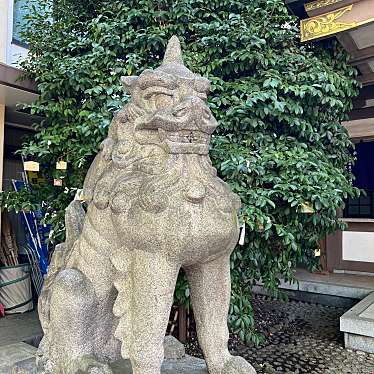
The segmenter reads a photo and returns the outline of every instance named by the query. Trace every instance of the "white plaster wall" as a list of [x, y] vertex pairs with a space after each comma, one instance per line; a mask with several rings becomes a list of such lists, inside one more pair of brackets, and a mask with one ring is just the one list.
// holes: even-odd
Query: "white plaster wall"
[[6, 63], [10, 65], [11, 63], [10, 55], [11, 51], [11, 46], [13, 27], [13, 9], [14, 1], [16, 0], [5, 0], [8, 4], [8, 8], [7, 27], [7, 52]]
[[8, 59], [8, 63], [9, 65], [18, 66], [20, 61], [21, 61], [27, 57], [28, 49], [25, 48], [11, 43], [9, 51]]
[[0, 0], [0, 62], [17, 67], [20, 60], [26, 58], [28, 51], [26, 48], [16, 45], [12, 43], [13, 27], [13, 10], [14, 0]]
[[10, 0], [0, 0], [0, 62], [5, 63], [7, 63], [8, 50], [9, 42], [9, 18], [10, 10], [9, 8]]
[[351, 261], [370, 262], [374, 262], [374, 232], [363, 232], [347, 231], [343, 231], [343, 260]]
[[8, 2], [8, 47], [7, 60], [7, 64], [12, 65], [19, 68], [19, 62], [27, 57], [28, 49], [17, 45], [12, 43], [13, 29], [13, 12], [14, 0], [4, 0]]

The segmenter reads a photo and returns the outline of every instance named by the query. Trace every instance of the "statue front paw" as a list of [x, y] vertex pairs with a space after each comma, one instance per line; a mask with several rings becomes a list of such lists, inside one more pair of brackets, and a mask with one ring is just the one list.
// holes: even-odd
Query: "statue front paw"
[[74, 360], [70, 365], [69, 373], [76, 374], [113, 374], [113, 372], [108, 364], [100, 362], [95, 357], [91, 356], [84, 356]]
[[256, 374], [256, 370], [243, 358], [239, 356], [232, 356], [225, 364], [223, 370], [222, 369], [222, 374]]
[[99, 365], [101, 366], [92, 367], [88, 369], [87, 374], [113, 374], [112, 370], [106, 365]]

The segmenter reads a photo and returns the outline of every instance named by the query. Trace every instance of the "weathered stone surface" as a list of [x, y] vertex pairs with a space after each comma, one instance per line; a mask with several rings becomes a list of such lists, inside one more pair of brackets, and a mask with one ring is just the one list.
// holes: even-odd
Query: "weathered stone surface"
[[31, 358], [18, 362], [13, 365], [11, 369], [10, 374], [36, 374], [38, 373], [37, 368], [35, 362], [35, 358]]
[[185, 355], [185, 346], [174, 337], [170, 335], [169, 335], [165, 337], [164, 342], [164, 358], [167, 359], [182, 359]]
[[344, 334], [345, 346], [348, 348], [365, 351], [365, 352], [374, 353], [374, 293], [372, 293], [344, 314], [340, 319], [340, 329]]
[[[192, 356], [187, 356], [182, 359], [176, 360], [165, 360], [162, 366], [161, 374], [207, 374], [208, 372], [204, 361], [200, 359], [191, 357]], [[35, 363], [35, 359], [28, 359], [23, 361], [19, 362], [13, 366], [12, 370], [3, 374], [38, 374]], [[111, 365], [111, 367], [113, 374], [132, 374], [131, 363], [127, 360], [122, 360]]]
[[178, 38], [171, 37], [161, 66], [154, 70], [147, 69], [136, 77], [122, 77], [122, 83], [132, 99], [113, 119], [108, 135], [89, 170], [84, 183], [83, 196], [87, 204], [86, 214], [76, 200], [66, 211], [67, 242], [59, 247], [39, 303], [39, 312], [44, 334], [38, 353], [37, 363], [41, 371], [49, 372], [108, 374], [114, 371], [104, 361], [115, 362], [122, 357], [132, 359], [134, 374], [160, 374], [164, 354], [163, 343], [178, 273], [182, 267], [188, 277], [199, 339], [211, 374], [255, 373], [251, 365], [230, 355], [227, 348], [228, 335], [227, 316], [230, 299], [230, 272], [229, 257], [236, 244], [239, 232], [237, 214], [241, 201], [216, 174], [208, 155], [210, 139], [217, 123], [206, 102], [209, 86], [208, 80], [191, 72], [184, 64]]
[[[19, 361], [34, 357], [36, 352], [36, 348], [24, 343], [20, 342], [21, 343], [15, 343], [0, 347], [0, 374], [10, 374], [12, 365]], [[1, 338], [1, 329], [0, 331], [0, 340]]]
[[344, 333], [344, 339], [345, 347], [349, 349], [352, 349], [361, 351], [374, 354], [374, 338], [372, 337], [362, 335], [358, 335], [349, 333]]
[[[177, 373], [184, 374], [208, 374], [204, 360], [203, 360], [189, 356], [185, 356], [184, 358], [176, 360], [169, 359], [164, 361], [162, 365], [161, 374], [173, 374]], [[112, 366], [114, 374], [121, 374], [132, 373], [131, 364], [128, 359], [117, 363]]]

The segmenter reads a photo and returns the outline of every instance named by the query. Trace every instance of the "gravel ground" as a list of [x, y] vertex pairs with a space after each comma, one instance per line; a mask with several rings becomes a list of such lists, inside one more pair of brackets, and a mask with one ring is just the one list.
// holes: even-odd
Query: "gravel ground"
[[[266, 342], [258, 347], [246, 347], [232, 338], [229, 345], [233, 353], [245, 357], [256, 369], [259, 374], [274, 374], [278, 373], [291, 374], [311, 373], [316, 374], [374, 374], [374, 354], [368, 354], [344, 349], [343, 336], [339, 330], [339, 317], [347, 311], [345, 309], [295, 301], [285, 301], [275, 300], [260, 296], [256, 296], [253, 301], [257, 327], [266, 337]], [[195, 341], [187, 346], [189, 353], [200, 356], [202, 355]]]

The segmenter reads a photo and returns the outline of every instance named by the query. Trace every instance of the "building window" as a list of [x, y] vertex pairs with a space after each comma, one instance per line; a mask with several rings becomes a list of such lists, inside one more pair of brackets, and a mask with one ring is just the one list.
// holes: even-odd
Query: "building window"
[[26, 43], [23, 39], [21, 34], [26, 22], [26, 17], [30, 12], [30, 8], [31, 4], [30, 0], [15, 0], [13, 8], [13, 32], [12, 43], [25, 47], [27, 47]]
[[374, 142], [362, 142], [356, 145], [357, 160], [352, 170], [355, 177], [354, 186], [366, 191], [366, 195], [362, 194], [358, 199], [348, 199], [344, 212], [344, 217], [349, 218], [374, 218], [374, 168], [373, 164], [374, 152]]
[[345, 217], [356, 218], [374, 218], [374, 191], [366, 191], [366, 196], [362, 195], [357, 199], [349, 199], [346, 204], [346, 208], [344, 213]]

